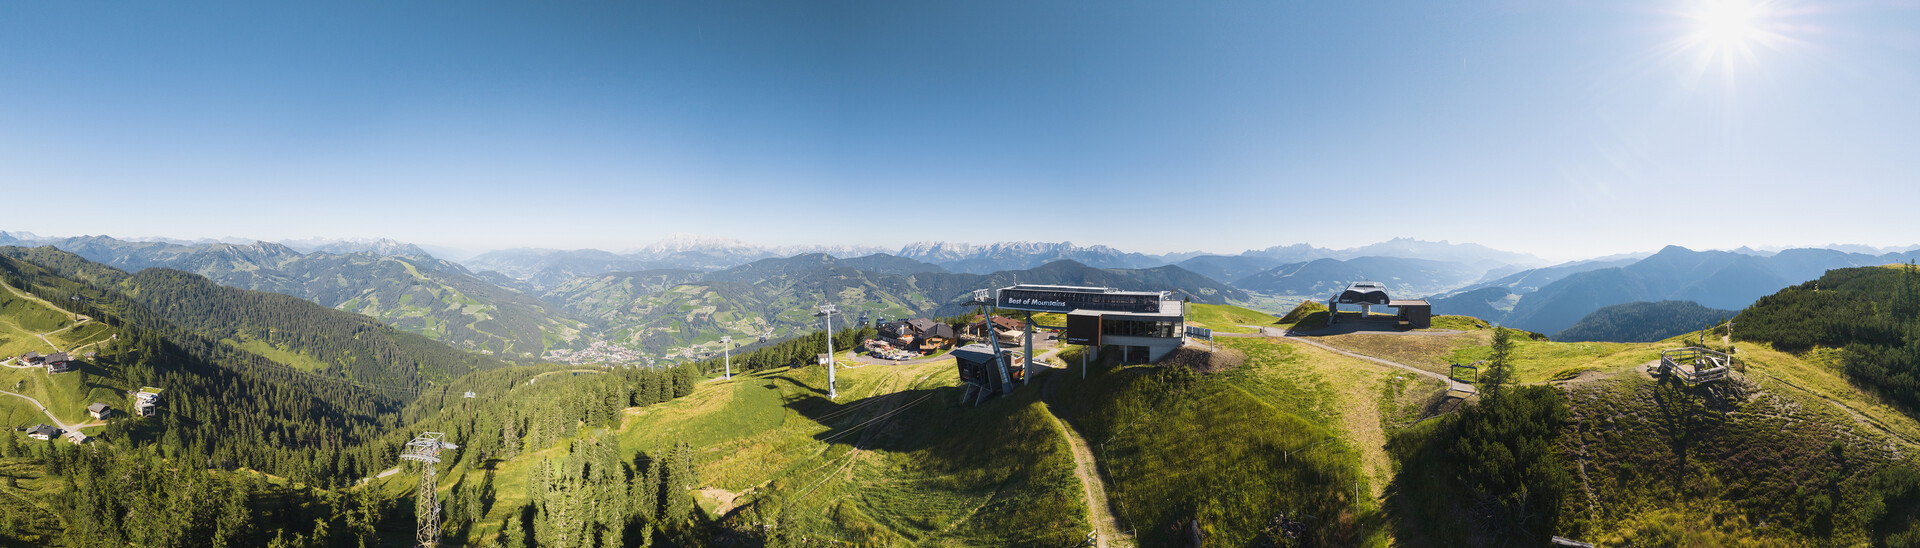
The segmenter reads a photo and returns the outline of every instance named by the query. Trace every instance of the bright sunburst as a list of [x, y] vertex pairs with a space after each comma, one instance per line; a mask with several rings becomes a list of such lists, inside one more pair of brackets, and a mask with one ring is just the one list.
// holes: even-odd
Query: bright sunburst
[[1779, 12], [1773, 4], [1759, 0], [1698, 0], [1681, 13], [1690, 21], [1690, 32], [1681, 42], [1680, 49], [1691, 54], [1697, 72], [1704, 72], [1713, 65], [1718, 65], [1724, 76], [1730, 77], [1739, 65], [1758, 62], [1758, 47], [1775, 48], [1785, 39], [1778, 31]]

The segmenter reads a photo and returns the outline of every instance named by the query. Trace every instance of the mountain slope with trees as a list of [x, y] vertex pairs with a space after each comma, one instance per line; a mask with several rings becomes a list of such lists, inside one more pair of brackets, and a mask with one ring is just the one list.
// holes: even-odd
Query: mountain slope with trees
[[129, 242], [100, 235], [40, 242], [131, 273], [157, 266], [192, 272], [229, 286], [291, 295], [329, 307], [372, 316], [404, 330], [462, 348], [508, 356], [537, 357], [550, 347], [567, 347], [585, 344], [580, 330], [586, 325], [533, 296], [506, 288], [473, 274], [458, 264], [407, 251], [418, 247], [397, 245], [387, 252], [328, 253], [321, 251], [303, 253], [276, 243], [184, 245], [154, 242]]
[[1572, 326], [1553, 335], [1553, 340], [1567, 342], [1654, 342], [1691, 332], [1704, 330], [1734, 317], [1738, 311], [1711, 309], [1690, 301], [1629, 302], [1600, 308]]

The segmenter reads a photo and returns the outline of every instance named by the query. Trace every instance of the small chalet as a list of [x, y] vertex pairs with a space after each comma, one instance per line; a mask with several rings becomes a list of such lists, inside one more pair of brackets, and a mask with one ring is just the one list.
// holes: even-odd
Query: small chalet
[[909, 322], [905, 320], [881, 323], [877, 328], [880, 337], [891, 345], [898, 348], [910, 348], [917, 339], [917, 333]]
[[882, 339], [894, 347], [923, 352], [931, 352], [950, 347], [956, 337], [951, 326], [926, 318], [916, 318], [909, 320], [885, 323], [879, 326], [879, 333]]
[[90, 415], [96, 419], [104, 419], [108, 417], [112, 411], [111, 407], [103, 403], [93, 403], [87, 408]]
[[37, 424], [27, 430], [29, 437], [40, 440], [49, 440], [60, 435], [63, 432], [57, 428], [43, 424]]
[[30, 365], [40, 365], [44, 363], [45, 357], [37, 352], [30, 351], [20, 356], [20, 360], [23, 364]]
[[965, 327], [965, 335], [976, 340], [983, 340], [990, 335], [996, 336], [1004, 343], [1017, 342], [1021, 337], [1026, 326], [1024, 321], [995, 315], [986, 320], [974, 322]]
[[59, 373], [73, 371], [73, 365], [69, 355], [64, 352], [58, 352], [45, 357], [45, 363], [48, 368], [48, 373]]
[[65, 433], [65, 437], [72, 443], [78, 445], [89, 443], [93, 439], [80, 431], [71, 431]]

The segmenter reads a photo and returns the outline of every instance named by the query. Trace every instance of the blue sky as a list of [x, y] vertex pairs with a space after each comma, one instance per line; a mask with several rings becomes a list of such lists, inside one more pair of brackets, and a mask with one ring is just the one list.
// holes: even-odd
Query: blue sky
[[1920, 4], [1913, 1], [1752, 3], [1729, 33], [1703, 2], [566, 2], [563, 6], [475, 2], [54, 3], [0, 0], [0, 188], [11, 202], [79, 212], [65, 217], [8, 216], [0, 230], [129, 236], [378, 237], [473, 249], [527, 246], [629, 249], [678, 231], [770, 244], [839, 243], [893, 246], [912, 241], [1068, 240], [1140, 251], [1236, 250], [1299, 242], [1343, 248], [1399, 236], [1474, 242], [1561, 259], [1681, 245], [1699, 248], [1847, 242], [1890, 246], [1920, 242], [1920, 129]]

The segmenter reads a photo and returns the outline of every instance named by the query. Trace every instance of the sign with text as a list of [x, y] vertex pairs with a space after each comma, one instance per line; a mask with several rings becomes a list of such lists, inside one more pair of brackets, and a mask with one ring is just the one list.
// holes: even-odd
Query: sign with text
[[1095, 346], [1100, 345], [1101, 325], [1101, 317], [1096, 314], [1068, 314], [1067, 319], [1067, 328], [1061, 339], [1067, 344]]
[[1161, 295], [1157, 293], [1127, 292], [1099, 293], [1037, 289], [1008, 288], [1000, 290], [996, 306], [1005, 309], [1042, 312], [1066, 312], [1082, 309], [1118, 312], [1143, 313], [1156, 313], [1160, 311]]

